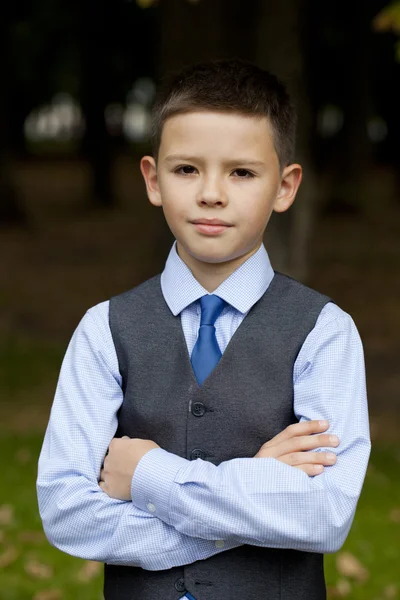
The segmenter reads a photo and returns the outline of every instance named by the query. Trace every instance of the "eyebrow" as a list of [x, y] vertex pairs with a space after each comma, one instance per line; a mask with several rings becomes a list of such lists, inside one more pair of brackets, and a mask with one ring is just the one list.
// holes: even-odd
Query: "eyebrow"
[[[257, 167], [261, 167], [265, 166], [263, 162], [244, 158], [239, 158], [230, 160], [225, 163], [226, 166], [232, 166], [243, 165]], [[173, 162], [177, 161], [188, 162], [203, 162], [203, 159], [200, 157], [185, 155], [169, 155], [163, 160], [166, 162]]]

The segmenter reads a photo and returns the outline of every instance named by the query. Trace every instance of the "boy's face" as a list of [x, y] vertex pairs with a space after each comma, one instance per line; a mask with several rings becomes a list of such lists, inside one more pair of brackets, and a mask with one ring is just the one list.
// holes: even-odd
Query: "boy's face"
[[278, 158], [274, 146], [268, 119], [251, 117], [235, 113], [225, 113], [202, 111], [175, 115], [166, 121], [163, 130], [157, 165], [152, 157], [143, 157], [141, 167], [146, 182], [149, 199], [154, 205], [162, 206], [168, 224], [177, 241], [178, 253], [190, 268], [204, 267], [204, 263], [211, 265], [218, 263], [232, 263], [232, 272], [258, 249], [262, 241], [264, 231], [273, 210], [283, 212], [292, 204], [301, 178], [301, 166], [292, 164], [281, 172]]

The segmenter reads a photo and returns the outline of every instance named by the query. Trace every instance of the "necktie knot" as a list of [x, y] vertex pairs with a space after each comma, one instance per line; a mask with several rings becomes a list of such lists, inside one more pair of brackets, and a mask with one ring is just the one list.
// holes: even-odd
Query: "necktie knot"
[[200, 326], [209, 325], [214, 326], [215, 322], [221, 313], [226, 303], [223, 299], [215, 295], [211, 294], [212, 295], [206, 295], [200, 298], [201, 310], [201, 317]]

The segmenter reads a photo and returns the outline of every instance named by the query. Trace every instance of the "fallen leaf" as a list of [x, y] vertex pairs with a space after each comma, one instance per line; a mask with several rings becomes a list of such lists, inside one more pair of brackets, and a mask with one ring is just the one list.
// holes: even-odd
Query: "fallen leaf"
[[19, 533], [19, 540], [23, 542], [30, 543], [41, 543], [43, 542], [47, 539], [42, 531], [23, 531]]
[[12, 506], [10, 505], [3, 505], [1, 506], [0, 507], [0, 525], [8, 525], [12, 522], [14, 515], [14, 511]]
[[393, 584], [390, 584], [386, 586], [384, 590], [384, 597], [388, 599], [394, 599], [398, 597], [397, 594], [397, 586]]
[[51, 589], [53, 590], [42, 590], [38, 592], [37, 592], [33, 598], [33, 600], [61, 600], [62, 596], [62, 592], [61, 591], [56, 589]]
[[102, 569], [103, 563], [94, 561], [86, 561], [82, 568], [80, 570], [77, 575], [77, 579], [82, 582], [88, 582], [95, 578], [100, 573]]
[[19, 554], [16, 548], [12, 546], [10, 546], [1, 554], [0, 555], [0, 568], [4, 568], [15, 562], [19, 555]]
[[400, 523], [400, 508], [395, 508], [390, 511], [389, 518], [392, 521], [396, 523]]
[[344, 597], [348, 595], [351, 591], [351, 586], [350, 582], [346, 579], [341, 579], [337, 581], [336, 587], [338, 594], [340, 597]]
[[352, 554], [348, 552], [344, 552], [338, 554], [336, 561], [336, 566], [339, 574], [345, 577], [349, 577], [361, 583], [365, 582], [369, 576], [369, 572], [356, 557]]
[[328, 600], [331, 600], [332, 598], [336, 598], [340, 597], [340, 594], [335, 586], [327, 586], [327, 596]]
[[52, 575], [52, 569], [50, 566], [40, 562], [34, 559], [30, 559], [25, 565], [25, 569], [26, 573], [37, 579], [49, 579]]

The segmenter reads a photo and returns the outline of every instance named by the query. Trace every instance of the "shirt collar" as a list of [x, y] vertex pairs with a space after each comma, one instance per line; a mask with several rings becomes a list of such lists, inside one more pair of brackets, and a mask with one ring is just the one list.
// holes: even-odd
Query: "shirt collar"
[[[261, 245], [257, 251], [225, 280], [221, 283], [219, 287], [213, 292], [242, 313], [247, 313], [254, 304], [258, 301], [268, 288], [274, 276], [273, 270], [265, 247]], [[169, 254], [164, 271], [161, 276], [161, 287], [164, 298], [172, 313], [176, 316], [188, 306], [209, 293], [195, 278], [190, 270], [178, 255], [175, 241]]]

